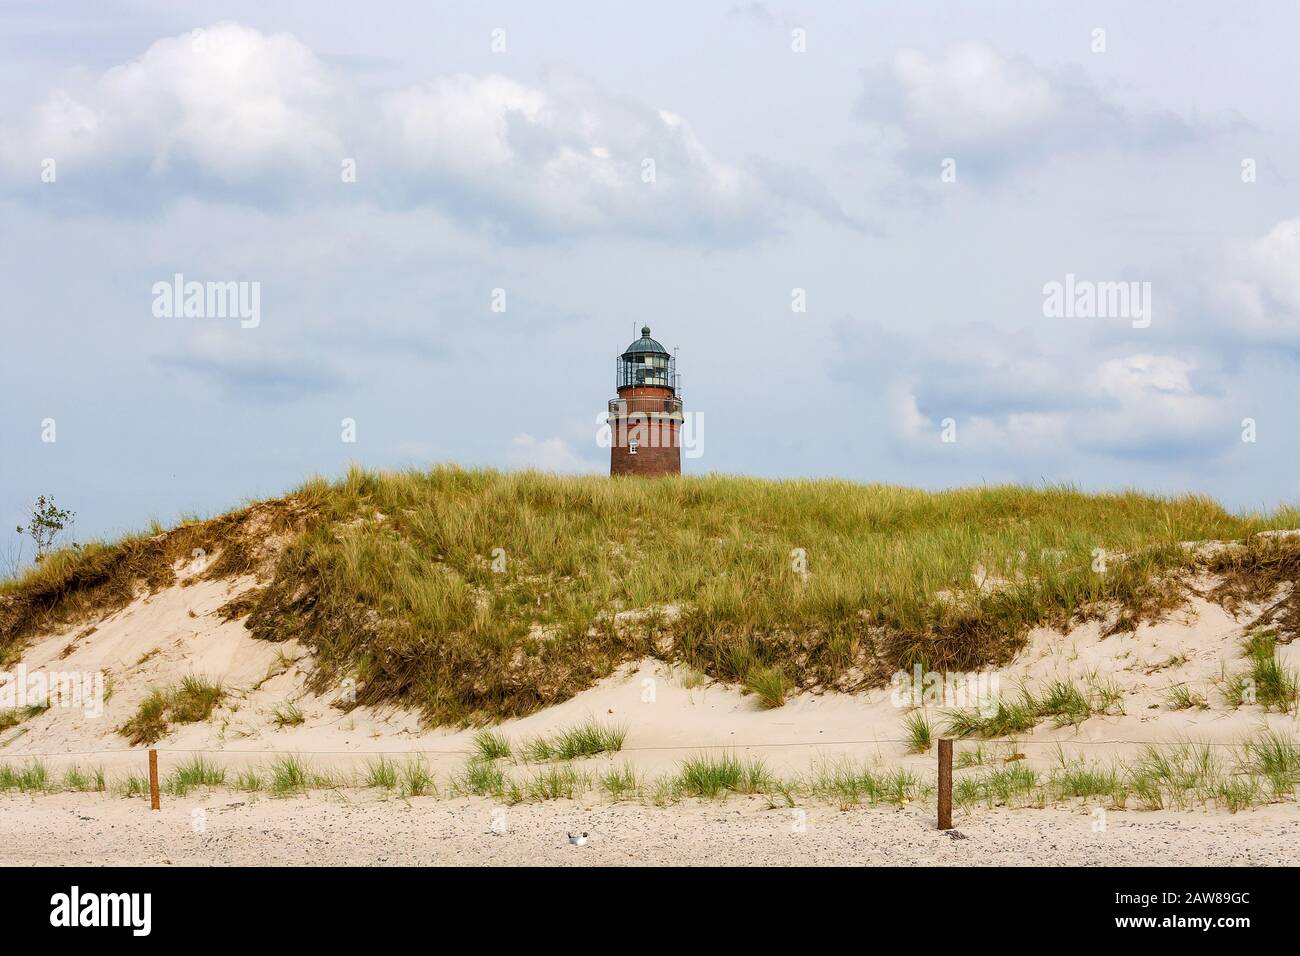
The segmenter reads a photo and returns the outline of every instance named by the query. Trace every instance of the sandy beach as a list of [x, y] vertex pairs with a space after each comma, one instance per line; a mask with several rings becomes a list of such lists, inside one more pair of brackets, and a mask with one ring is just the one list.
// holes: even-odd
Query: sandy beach
[[[0, 865], [219, 865], [576, 865], [580, 866], [659, 865], [720, 866], [843, 865], [847, 866], [976, 865], [1118, 866], [1151, 865], [1276, 866], [1293, 864], [1300, 837], [1300, 811], [1292, 804], [1239, 813], [1110, 812], [1103, 831], [1090, 811], [1052, 809], [982, 810], [955, 818], [955, 832], [937, 832], [929, 812], [920, 807], [839, 809], [827, 807], [769, 809], [762, 797], [664, 807], [623, 804], [590, 806], [569, 800], [507, 807], [482, 799], [383, 798], [367, 793], [282, 799], [216, 793], [169, 801], [155, 814], [143, 801], [84, 794], [0, 797]], [[571, 845], [567, 834], [588, 833], [584, 845]]]

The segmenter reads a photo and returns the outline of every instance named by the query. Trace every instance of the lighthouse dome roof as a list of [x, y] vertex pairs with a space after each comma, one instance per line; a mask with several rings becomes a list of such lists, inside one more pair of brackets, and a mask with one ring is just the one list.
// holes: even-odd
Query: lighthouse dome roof
[[641, 337], [633, 342], [628, 347], [623, 354], [634, 354], [655, 353], [668, 354], [667, 350], [657, 341], [650, 337], [650, 326], [643, 326], [641, 330]]

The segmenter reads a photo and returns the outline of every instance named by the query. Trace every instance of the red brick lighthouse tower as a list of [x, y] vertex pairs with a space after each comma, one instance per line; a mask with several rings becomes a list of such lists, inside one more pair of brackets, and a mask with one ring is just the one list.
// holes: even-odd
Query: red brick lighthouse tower
[[660, 343], [653, 339], [648, 326], [641, 329], [641, 337], [632, 343], [617, 360], [617, 398], [610, 401], [608, 419], [611, 429], [611, 475], [665, 476], [681, 474], [680, 429], [683, 421], [680, 382], [675, 366], [675, 360]]

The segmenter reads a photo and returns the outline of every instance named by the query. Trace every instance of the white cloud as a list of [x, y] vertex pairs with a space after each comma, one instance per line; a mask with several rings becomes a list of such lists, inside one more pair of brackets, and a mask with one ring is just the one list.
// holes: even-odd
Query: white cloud
[[1135, 404], [1148, 401], [1179, 401], [1194, 393], [1188, 376], [1194, 364], [1171, 356], [1136, 354], [1107, 361], [1098, 366], [1093, 375], [1092, 384], [1099, 394], [1123, 404]]
[[957, 143], [988, 140], [1051, 119], [1063, 105], [1050, 80], [1025, 60], [1007, 60], [982, 44], [965, 44], [950, 49], [942, 60], [930, 60], [915, 50], [902, 50], [893, 59], [892, 70], [902, 92], [904, 112], [912, 127], [926, 134], [947, 136]]
[[[1041, 350], [1028, 334], [1001, 331], [982, 324], [937, 327], [920, 336], [887, 333], [870, 325], [842, 327], [838, 377], [863, 383], [872, 391], [885, 388], [884, 425], [901, 448], [924, 457], [967, 456], [993, 463], [1063, 454], [1080, 448], [1118, 458], [1175, 457], [1195, 451], [1210, 458], [1231, 448], [1232, 423], [1242, 417], [1232, 400], [1203, 382], [1198, 389], [1196, 362], [1175, 355], [1138, 353], [1100, 360], [1075, 347], [1052, 353]], [[949, 445], [941, 441], [945, 419], [953, 419], [957, 441]]]
[[1263, 344], [1274, 343], [1300, 346], [1300, 218], [1278, 222], [1265, 236], [1231, 244], [1227, 252], [1224, 277], [1218, 289], [1219, 302], [1235, 322], [1237, 330], [1249, 340]]
[[509, 459], [512, 466], [561, 473], [585, 473], [599, 470], [596, 466], [575, 453], [564, 439], [557, 438], [539, 439], [527, 433], [519, 433], [512, 440]]
[[[949, 448], [981, 455], [1013, 453], [1023, 455], [1049, 449], [1062, 440], [1068, 426], [1068, 416], [1054, 412], [1020, 411], [1000, 415], [968, 414], [965, 409], [954, 409], [951, 415], [927, 415], [921, 411], [913, 387], [896, 384], [891, 389], [888, 403], [896, 436], [914, 451], [927, 451], [935, 455], [947, 453]], [[949, 444], [943, 441], [947, 419], [951, 419], [955, 441]]]
[[[769, 230], [779, 210], [802, 206], [844, 224], [852, 224], [814, 180], [801, 189], [774, 189], [755, 173], [716, 157], [681, 115], [609, 94], [566, 70], [550, 69], [533, 85], [499, 75], [444, 74], [424, 83], [365, 96], [354, 92], [346, 74], [324, 63], [291, 34], [268, 34], [231, 22], [154, 42], [138, 59], [111, 69], [77, 89], [56, 89], [34, 110], [29, 122], [0, 135], [0, 164], [13, 183], [35, 189], [42, 159], [53, 158], [63, 173], [59, 198], [81, 186], [87, 201], [101, 206], [115, 190], [104, 183], [107, 176], [147, 201], [210, 191], [213, 183], [255, 199], [260, 207], [295, 196], [346, 202], [360, 198], [401, 207], [434, 205], [462, 220], [526, 236], [612, 233], [725, 242], [746, 241]], [[343, 159], [357, 162], [357, 185], [340, 188]]]
[[753, 175], [715, 158], [680, 116], [606, 95], [580, 77], [552, 69], [537, 88], [497, 75], [455, 75], [388, 94], [382, 99], [383, 141], [390, 145], [410, 189], [455, 188], [459, 193], [455, 206], [465, 215], [502, 214], [511, 221], [559, 232], [626, 231], [658, 235], [693, 233], [726, 234], [762, 227], [768, 195]]
[[1086, 382], [1097, 403], [1077, 420], [1077, 431], [1084, 446], [1123, 455], [1168, 453], [1180, 450], [1203, 449], [1217, 443], [1226, 451], [1232, 432], [1228, 425], [1233, 418], [1219, 398], [1197, 391], [1192, 380], [1195, 363], [1169, 355], [1134, 354], [1101, 362]]
[[157, 174], [188, 166], [229, 183], [265, 173], [268, 167], [287, 168], [338, 156], [341, 147], [327, 112], [335, 92], [321, 64], [307, 47], [288, 34], [265, 35], [234, 23], [221, 23], [203, 30], [154, 42], [140, 58], [107, 71], [84, 91], [54, 90], [37, 111], [22, 154], [10, 153], [9, 162], [35, 164], [46, 157], [81, 165], [91, 162], [107, 166], [135, 160]]
[[959, 177], [963, 171], [988, 176], [1056, 154], [1102, 148], [1160, 146], [1189, 141], [1226, 124], [1195, 124], [1171, 112], [1141, 113], [1127, 111], [1103, 97], [1079, 68], [1049, 71], [1021, 57], [1006, 57], [984, 43], [964, 43], [951, 47], [936, 58], [908, 48], [897, 53], [888, 65], [866, 71], [858, 109], [859, 118], [878, 127], [882, 144], [898, 151], [903, 160], [935, 166], [943, 157], [957, 160]]

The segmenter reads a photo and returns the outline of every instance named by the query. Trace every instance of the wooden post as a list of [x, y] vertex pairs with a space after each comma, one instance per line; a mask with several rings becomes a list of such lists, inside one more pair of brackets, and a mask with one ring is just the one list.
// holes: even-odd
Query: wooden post
[[938, 742], [938, 830], [952, 830], [952, 762], [953, 742], [951, 738], [940, 738]]
[[151, 809], [156, 811], [160, 809], [160, 794], [158, 774], [158, 763], [156, 750], [151, 748], [148, 753], [150, 796], [151, 802]]

